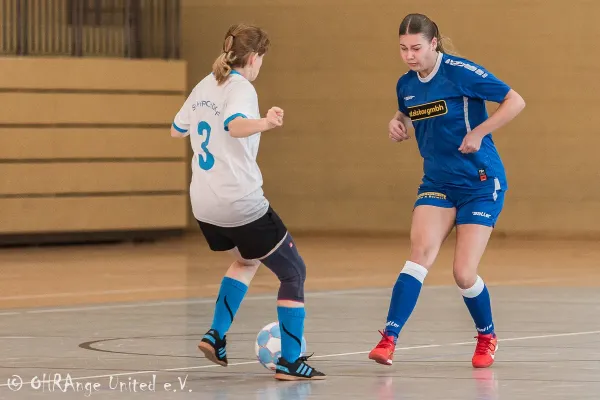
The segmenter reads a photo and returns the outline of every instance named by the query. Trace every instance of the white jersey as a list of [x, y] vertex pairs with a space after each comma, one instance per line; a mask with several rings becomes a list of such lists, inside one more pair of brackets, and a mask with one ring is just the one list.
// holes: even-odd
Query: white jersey
[[269, 204], [262, 190], [263, 178], [256, 161], [260, 139], [260, 133], [244, 138], [235, 138], [230, 135], [228, 129], [229, 122], [237, 117], [256, 119], [260, 118], [257, 94], [252, 84], [242, 76], [234, 71], [223, 84], [219, 86], [213, 74], [208, 75], [195, 87], [176, 116], [173, 125], [177, 130], [190, 136], [193, 151], [190, 193], [193, 214], [197, 220], [219, 226], [230, 227], [245, 225], [262, 217], [268, 210]]

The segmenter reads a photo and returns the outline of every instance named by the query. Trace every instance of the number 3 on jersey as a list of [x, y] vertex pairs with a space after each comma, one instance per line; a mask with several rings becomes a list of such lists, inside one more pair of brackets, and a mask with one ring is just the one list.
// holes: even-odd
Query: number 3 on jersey
[[204, 154], [200, 153], [198, 155], [198, 159], [200, 168], [206, 171], [210, 170], [214, 166], [215, 160], [214, 156], [210, 152], [207, 147], [209, 143], [211, 131], [211, 127], [206, 121], [201, 121], [198, 125], [197, 131], [199, 135], [203, 137], [204, 139], [200, 147], [204, 152]]

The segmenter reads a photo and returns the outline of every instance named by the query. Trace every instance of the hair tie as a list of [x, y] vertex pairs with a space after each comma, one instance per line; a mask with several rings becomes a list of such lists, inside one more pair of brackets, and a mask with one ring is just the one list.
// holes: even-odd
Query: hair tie
[[[235, 38], [235, 36], [233, 35], [229, 35], [225, 40], [223, 49], [224, 53], [228, 53], [232, 49], [233, 45], [233, 41]], [[231, 41], [230, 39], [231, 37]], [[229, 47], [228, 45], [229, 43]]]

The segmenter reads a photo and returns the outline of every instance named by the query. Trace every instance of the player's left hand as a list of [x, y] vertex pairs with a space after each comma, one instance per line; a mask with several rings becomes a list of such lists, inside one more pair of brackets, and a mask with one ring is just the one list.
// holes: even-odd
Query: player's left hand
[[474, 153], [479, 151], [481, 144], [482, 140], [481, 136], [471, 131], [465, 136], [463, 140], [461, 145], [458, 150], [464, 154]]

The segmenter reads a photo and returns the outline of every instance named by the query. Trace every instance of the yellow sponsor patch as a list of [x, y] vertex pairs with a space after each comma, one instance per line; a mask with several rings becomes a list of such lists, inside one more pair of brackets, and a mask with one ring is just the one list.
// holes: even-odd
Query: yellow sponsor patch
[[448, 197], [444, 194], [437, 192], [424, 192], [420, 194], [419, 194], [417, 198], [418, 199], [428, 198], [429, 199], [437, 199], [446, 200], [447, 198]]
[[409, 114], [408, 116], [414, 121], [435, 117], [447, 114], [448, 110], [447, 105], [445, 100], [440, 100], [433, 102], [410, 107], [408, 108]]

